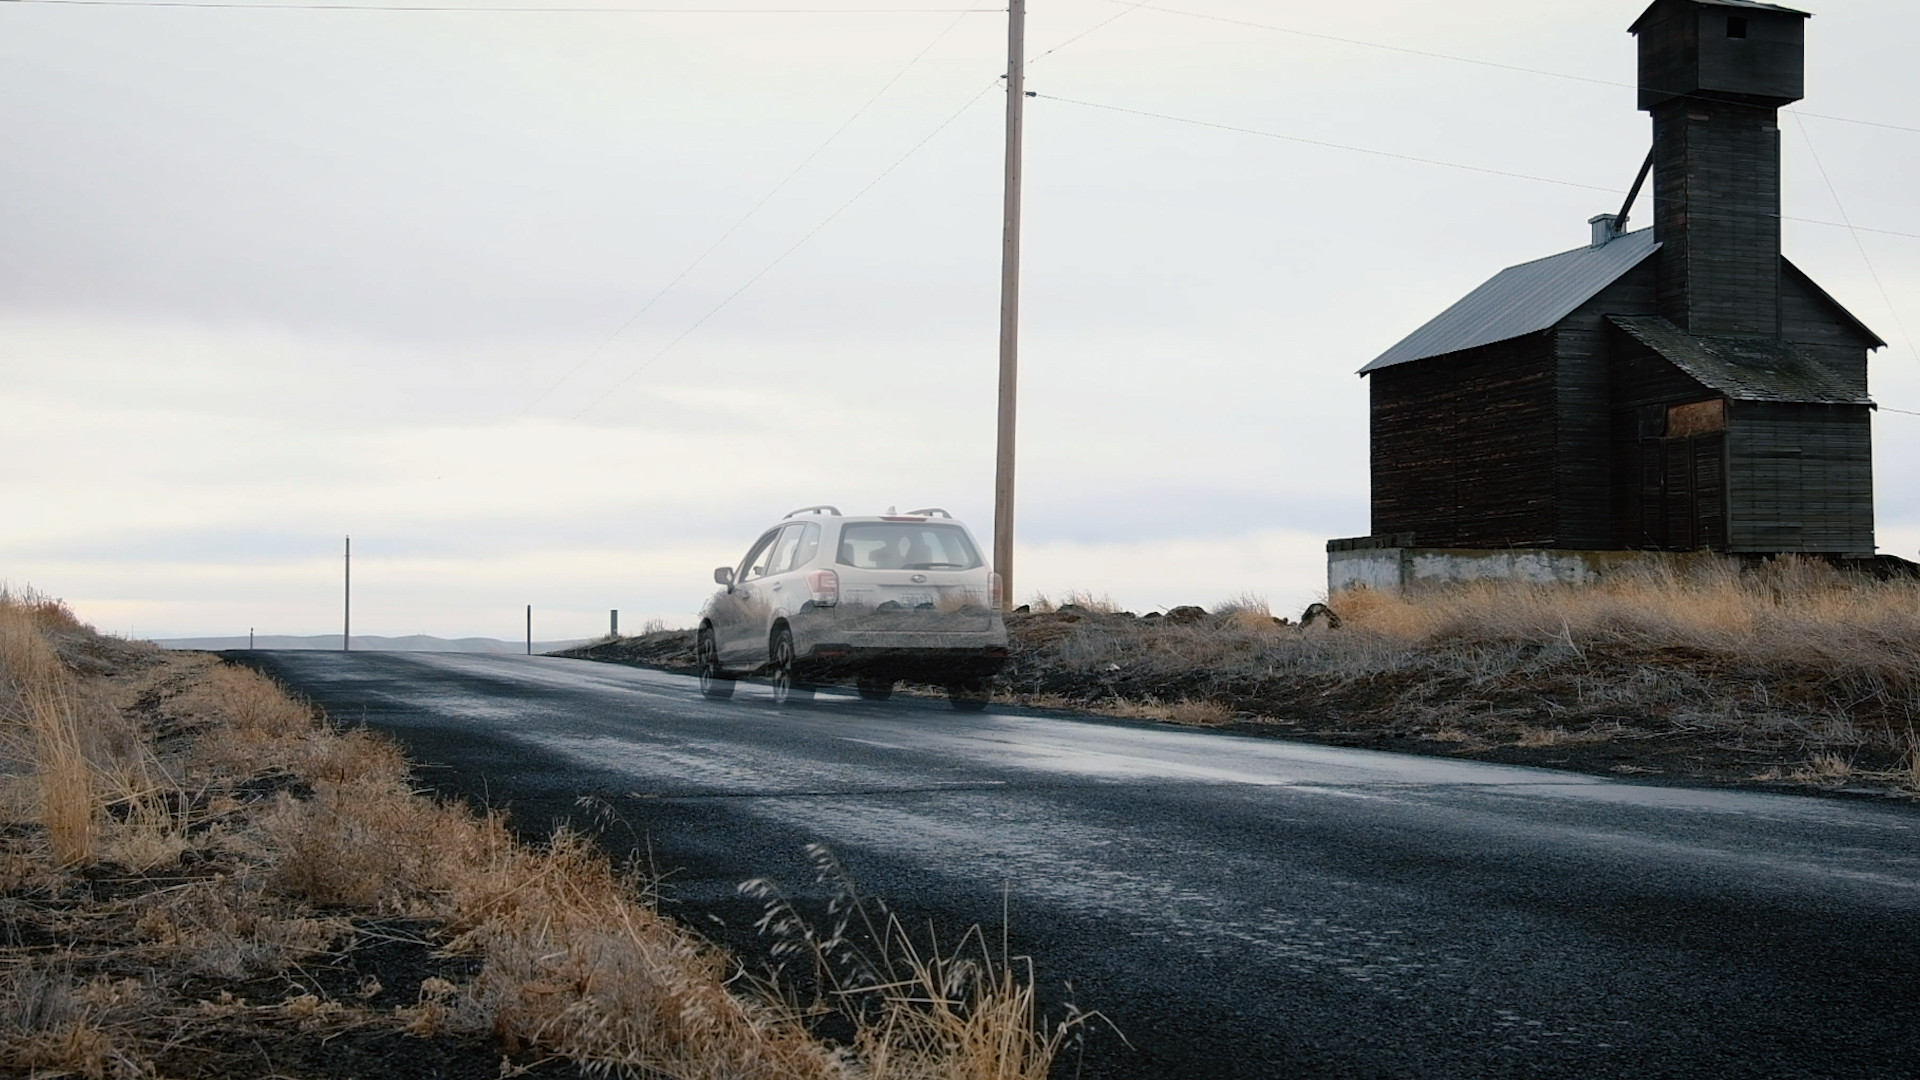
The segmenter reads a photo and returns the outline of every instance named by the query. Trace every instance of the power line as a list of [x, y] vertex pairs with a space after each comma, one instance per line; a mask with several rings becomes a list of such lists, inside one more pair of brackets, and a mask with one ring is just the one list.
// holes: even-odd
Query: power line
[[561, 14], [592, 13], [796, 15], [807, 14], [878, 14], [1003, 13], [1001, 8], [731, 8], [580, 6], [573, 7], [330, 3], [262, 3], [243, 0], [0, 0], [0, 3], [137, 8], [375, 11]]
[[[1617, 193], [1617, 188], [1565, 180], [1383, 150], [1144, 110], [1069, 98], [1036, 92], [1034, 97], [1092, 108], [1187, 124], [1202, 127], [1442, 167], [1582, 189]], [[1834, 222], [1782, 214], [1781, 220], [1915, 239], [1920, 239], [1920, 234], [1855, 225], [1850, 222]]]
[[1915, 350], [1912, 337], [1907, 331], [1905, 324], [1893, 302], [1858, 233], [1854, 230], [1849, 216], [1833, 182], [1802, 123], [1796, 120], [1796, 124], [1846, 226], [1851, 234], [1861, 255], [1897, 326], [1911, 353], [1920, 359], [1920, 351]]
[[1474, 172], [1617, 194], [1619, 188], [1583, 183], [1411, 155], [1401, 153], [1310, 138], [1132, 108], [1067, 98], [1045, 93], [1035, 93], [1036, 97], [1080, 106], [1280, 140]]
[[1026, 61], [1022, 68], [1029, 68], [1034, 64], [1102, 29], [1114, 22], [1149, 5], [1143, 0], [1136, 2], [1132, 0], [1115, 0], [1129, 5], [1123, 10], [1095, 24], [1038, 55]]
[[[138, 8], [372, 11], [482, 13], [581, 14], [606, 13], [795, 15], [800, 14], [875, 14], [1004, 13], [1005, 8], [750, 8], [486, 6], [464, 5], [320, 3], [261, 3], [244, 0], [0, 0], [0, 3]], [[1107, 0], [1111, 3], [1126, 5], [1126, 10], [1055, 48], [1050, 53], [1134, 10], [1146, 10], [1373, 49], [1616, 88], [1636, 89], [1634, 84], [1317, 32], [1273, 24], [1171, 8], [1134, 0]], [[1919, 134], [1920, 127], [1796, 110], [1787, 110], [1800, 116]]]
[[1912, 416], [1920, 416], [1920, 411], [1907, 410], [1892, 408], [1884, 406], [1876, 406], [1876, 411], [1883, 412], [1888, 412]]
[[664, 285], [632, 315], [523, 408], [521, 415], [525, 415], [597, 357], [705, 261], [826, 150], [959, 25], [966, 15], [961, 14], [951, 22], [863, 103], [820, 144], [791, 170], [722, 234]]
[[[1301, 37], [1424, 57], [1607, 86], [1627, 85], [1608, 80], [1567, 74], [1559, 72], [1377, 42], [1222, 16], [1165, 7], [1148, 2], [1137, 5], [1148, 10], [1201, 20], [1266, 30]], [[1132, 0], [1107, 0], [1112, 3], [1130, 3]]]
[[[976, 103], [989, 90], [1001, 80], [997, 78], [994, 83], [990, 83], [975, 95], [964, 105], [897, 160], [786, 250], [732, 293], [723, 299], [694, 323], [671, 340], [652, 356], [615, 384], [573, 415], [573, 419], [577, 419], [617, 391], [662, 357], [728, 305], [810, 240], [884, 179]], [[1062, 50], [1144, 5], [1137, 3], [1131, 7], [1103, 20], [1063, 41], [1025, 63], [1023, 68], [1037, 61]], [[902, 76], [957, 25], [960, 20], [956, 20], [905, 67], [865, 105], [840, 128], [842, 132], [849, 125]], [[772, 196], [771, 192], [764, 198], [726, 234], [695, 261], [695, 266], [709, 254], [749, 217]], [[679, 275], [646, 306], [651, 307], [654, 302], [691, 270], [693, 266], [689, 266], [688, 270]], [[630, 319], [627, 324], [601, 344], [595, 351], [595, 355], [630, 325], [634, 320]], [[812, 155], [789, 175], [788, 180], [816, 156], [821, 151], [817, 151]], [[834, 136], [829, 137], [828, 144], [840, 133], [836, 131]], [[570, 371], [567, 376], [563, 376], [561, 383], [574, 372]], [[576, 370], [586, 362], [583, 361], [572, 370]], [[775, 190], [786, 184], [785, 179]], [[826, 143], [819, 149], [824, 151]], [[635, 320], [639, 317], [636, 313]]]
[[1914, 239], [1920, 239], [1920, 233], [1914, 233], [1862, 226], [1849, 222], [1836, 222], [1786, 215], [1782, 215], [1782, 220], [1805, 224], [1848, 229], [1856, 233], [1863, 232]]
[[1920, 133], [1920, 127], [1915, 127], [1811, 112], [1795, 108], [1789, 108], [1781, 110], [1797, 117], [1807, 117], [1863, 126], [1914, 133]]
[[[1635, 84], [1434, 51], [1311, 31], [1290, 27], [1160, 6], [1147, 1], [1136, 3], [1132, 0], [1106, 0], [1110, 3], [1130, 5], [1129, 10], [1142, 9], [1201, 20], [1265, 30], [1295, 36], [1385, 51], [1614, 88], [1639, 89]], [[1910, 126], [1795, 110], [1788, 110], [1802, 116], [1920, 134], [1920, 127]]]
[[997, 76], [918, 142], [773, 260], [625, 376], [571, 416], [576, 420], [618, 391], [672, 350], [817, 235], [961, 116], [999, 83]]

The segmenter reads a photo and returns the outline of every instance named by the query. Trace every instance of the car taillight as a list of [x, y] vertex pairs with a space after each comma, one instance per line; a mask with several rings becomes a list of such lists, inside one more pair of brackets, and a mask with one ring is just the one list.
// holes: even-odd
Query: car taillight
[[990, 608], [997, 610], [1002, 609], [1003, 599], [1002, 576], [995, 572], [990, 574]]
[[822, 569], [808, 573], [807, 582], [814, 603], [821, 606], [832, 606], [837, 604], [839, 597], [839, 584], [837, 572], [831, 569]]

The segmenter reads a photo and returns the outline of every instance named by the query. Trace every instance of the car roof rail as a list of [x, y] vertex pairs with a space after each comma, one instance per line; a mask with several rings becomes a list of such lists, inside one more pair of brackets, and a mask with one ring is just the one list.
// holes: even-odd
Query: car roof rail
[[945, 509], [934, 507], [913, 510], [908, 512], [907, 516], [914, 516], [927, 517], [935, 515], [952, 520], [952, 515]]
[[833, 516], [843, 516], [838, 508], [827, 504], [799, 508], [786, 514], [783, 519], [788, 519], [805, 514], [829, 514]]

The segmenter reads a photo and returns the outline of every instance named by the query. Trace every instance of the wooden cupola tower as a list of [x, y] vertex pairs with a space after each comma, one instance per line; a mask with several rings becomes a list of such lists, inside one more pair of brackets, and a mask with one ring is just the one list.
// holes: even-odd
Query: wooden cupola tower
[[1885, 343], [1781, 254], [1781, 141], [1777, 110], [1803, 97], [1807, 13], [1755, 0], [1655, 0], [1632, 26], [1639, 52], [1638, 106], [1652, 117], [1652, 228], [1623, 232], [1631, 208], [1594, 218], [1591, 244], [1501, 272], [1362, 369], [1371, 384], [1372, 539], [1380, 546], [1456, 549], [1702, 550], [1873, 556], [1874, 535], [1868, 354]]
[[1777, 110], [1804, 97], [1805, 13], [1754, 3], [1702, 3], [1695, 0], [1659, 0], [1631, 27], [1639, 42], [1639, 107], [1653, 116], [1654, 238], [1661, 245], [1659, 314], [1687, 332], [1775, 337], [1780, 331], [1781, 141]]

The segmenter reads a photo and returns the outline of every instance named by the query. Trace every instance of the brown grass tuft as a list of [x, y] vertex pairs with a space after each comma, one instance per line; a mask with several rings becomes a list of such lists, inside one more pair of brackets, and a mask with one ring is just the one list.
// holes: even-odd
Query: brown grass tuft
[[813, 925], [774, 884], [764, 879], [743, 883], [741, 893], [764, 904], [759, 929], [775, 938], [774, 957], [805, 966], [798, 974], [813, 986], [813, 1004], [802, 1005], [784, 967], [769, 975], [771, 989], [783, 993], [794, 1013], [834, 1010], [856, 1024], [855, 1055], [869, 1080], [1044, 1080], [1070, 1033], [1098, 1016], [1071, 1009], [1061, 1022], [1049, 1024], [1040, 1018], [1029, 962], [1010, 955], [1004, 937], [996, 953], [978, 926], [968, 929], [951, 949], [942, 949], [930, 927], [923, 945], [882, 901], [862, 895], [837, 856], [822, 844], [807, 847], [817, 884], [827, 892], [827, 927]]
[[1822, 752], [1811, 755], [1804, 766], [1790, 774], [1788, 778], [1804, 783], [1832, 786], [1843, 786], [1854, 776], [1855, 770], [1852, 760], [1832, 752]]
[[31, 717], [35, 768], [39, 783], [41, 822], [45, 826], [53, 854], [59, 865], [70, 866], [92, 861], [97, 837], [93, 777], [81, 747], [80, 727], [72, 694], [65, 687], [55, 686], [30, 689], [26, 694]]
[[82, 981], [62, 967], [27, 964], [0, 971], [0, 1059], [34, 1077], [80, 1076], [93, 1080], [150, 1076], [141, 1061], [122, 1046], [113, 1029], [142, 1006], [146, 989], [136, 980], [96, 978]]
[[1187, 699], [1164, 703], [1150, 696], [1141, 700], [1115, 699], [1101, 705], [1103, 714], [1122, 718], [1156, 720], [1196, 726], [1216, 726], [1232, 719], [1236, 713], [1231, 709], [1214, 701]]
[[319, 916], [287, 902], [260, 895], [247, 884], [229, 878], [195, 882], [145, 897], [133, 905], [133, 922], [143, 955], [189, 973], [216, 978], [239, 979], [285, 971], [307, 957], [330, 948], [350, 936], [348, 921], [337, 916]]
[[14, 735], [25, 740], [26, 755], [35, 775], [36, 817], [46, 830], [55, 860], [64, 867], [92, 860], [96, 841], [96, 801], [92, 775], [83, 744], [83, 702], [74, 680], [44, 636], [42, 627], [70, 625], [71, 613], [36, 598], [21, 603], [0, 592], [0, 667], [7, 717], [17, 726]]
[[1057, 603], [1045, 594], [1036, 593], [1027, 605], [1035, 612], [1051, 613], [1067, 608], [1076, 608], [1083, 612], [1101, 615], [1113, 614], [1120, 610], [1118, 604], [1108, 594], [1096, 594], [1083, 590], [1070, 590]]

